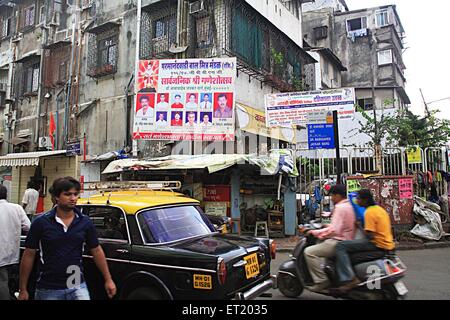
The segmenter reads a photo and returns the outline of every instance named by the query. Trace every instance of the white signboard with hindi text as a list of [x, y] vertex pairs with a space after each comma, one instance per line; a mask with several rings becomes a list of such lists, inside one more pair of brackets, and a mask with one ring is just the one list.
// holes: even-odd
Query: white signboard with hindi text
[[310, 112], [329, 111], [338, 111], [338, 115], [339, 119], [350, 119], [354, 117], [355, 109], [355, 92], [354, 88], [343, 88], [341, 89], [332, 89], [324, 91], [289, 93], [270, 94], [265, 96], [266, 121], [268, 127], [291, 127], [297, 125], [306, 125], [308, 121], [308, 115]]

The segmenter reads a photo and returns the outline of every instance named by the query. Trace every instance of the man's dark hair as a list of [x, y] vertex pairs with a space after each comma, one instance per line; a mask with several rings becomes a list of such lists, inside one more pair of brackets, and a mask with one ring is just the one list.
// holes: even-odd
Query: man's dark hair
[[141, 96], [139, 100], [140, 102], [141, 104], [143, 100], [145, 100], [150, 101], [150, 97], [146, 95], [142, 95], [144, 96]]
[[51, 192], [55, 197], [59, 197], [62, 192], [66, 192], [74, 188], [78, 191], [82, 190], [81, 189], [81, 186], [79, 181], [71, 177], [63, 177], [65, 178], [60, 178], [55, 180], [51, 188]]
[[226, 99], [227, 99], [227, 96], [225, 94], [221, 94], [218, 96], [218, 100], [219, 99], [222, 97]]
[[346, 186], [345, 185], [337, 184], [339, 185], [332, 186], [329, 193], [331, 194], [329, 195], [339, 195], [343, 197], [344, 198], [346, 198], [347, 194]]
[[181, 95], [177, 94], [175, 96], [176, 99], [177, 97], [181, 98]]
[[377, 204], [376, 203], [374, 199], [374, 197], [371, 191], [367, 189], [363, 189], [363, 190], [358, 191], [358, 197], [359, 199], [367, 201], [368, 206], [372, 206]]
[[192, 96], [196, 97], [196, 95], [192, 93], [192, 94], [189, 95], [189, 97], [193, 97]]
[[206, 94], [203, 95], [203, 99], [205, 96], [208, 96], [209, 99], [210, 95], [206, 93]]
[[7, 198], [7, 189], [4, 185], [0, 185], [0, 200], [6, 200]]

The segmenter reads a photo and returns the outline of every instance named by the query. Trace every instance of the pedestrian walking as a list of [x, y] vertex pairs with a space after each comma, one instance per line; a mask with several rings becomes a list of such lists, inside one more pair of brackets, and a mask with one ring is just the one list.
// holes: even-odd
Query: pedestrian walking
[[24, 210], [20, 205], [9, 203], [7, 200], [7, 190], [5, 186], [0, 185], [0, 265], [0, 300], [10, 300], [10, 294], [8, 285], [9, 281], [8, 271], [10, 267], [19, 263], [21, 230], [26, 231], [30, 230], [30, 222]]
[[20, 274], [19, 300], [29, 300], [28, 282], [38, 248], [40, 252], [35, 298], [37, 300], [90, 300], [90, 296], [88, 291], [83, 272], [83, 249], [85, 245], [89, 249], [95, 263], [104, 277], [104, 287], [109, 298], [113, 298], [116, 293], [116, 287], [112, 279], [103, 250], [99, 244], [95, 228], [89, 217], [82, 214], [76, 207], [81, 187], [80, 183], [73, 178], [68, 177], [55, 180], [52, 187], [52, 193], [56, 200], [56, 206], [33, 222], [25, 244], [26, 248], [21, 261]]
[[32, 220], [34, 215], [36, 215], [36, 211], [39, 199], [39, 193], [40, 187], [38, 183], [34, 181], [29, 181], [27, 185], [27, 189], [25, 190], [24, 195], [22, 201], [22, 206], [28, 216], [29, 219]]

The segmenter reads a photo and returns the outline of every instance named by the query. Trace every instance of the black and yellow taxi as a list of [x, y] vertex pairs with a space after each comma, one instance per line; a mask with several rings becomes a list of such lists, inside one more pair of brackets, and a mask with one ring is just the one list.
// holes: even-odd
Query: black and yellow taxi
[[[276, 277], [270, 274], [270, 264], [275, 255], [275, 247], [272, 241], [268, 239], [245, 237], [217, 232], [213, 225], [201, 209], [199, 201], [186, 197], [180, 193], [162, 188], [147, 188], [140, 183], [139, 187], [101, 188], [94, 194], [79, 200], [78, 208], [93, 221], [102, 247], [105, 252], [111, 273], [118, 289], [117, 298], [130, 300], [187, 299], [252, 299], [271, 289], [276, 287]], [[92, 299], [106, 299], [102, 276], [96, 267], [91, 256], [84, 255], [85, 275]]]

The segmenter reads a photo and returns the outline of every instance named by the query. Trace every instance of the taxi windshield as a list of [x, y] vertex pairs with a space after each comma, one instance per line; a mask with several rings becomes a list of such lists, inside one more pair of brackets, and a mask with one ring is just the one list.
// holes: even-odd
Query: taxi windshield
[[138, 214], [138, 219], [145, 243], [165, 243], [210, 234], [216, 231], [213, 226], [203, 212], [199, 206], [185, 205], [187, 206], [181, 206], [152, 209], [146, 210]]

